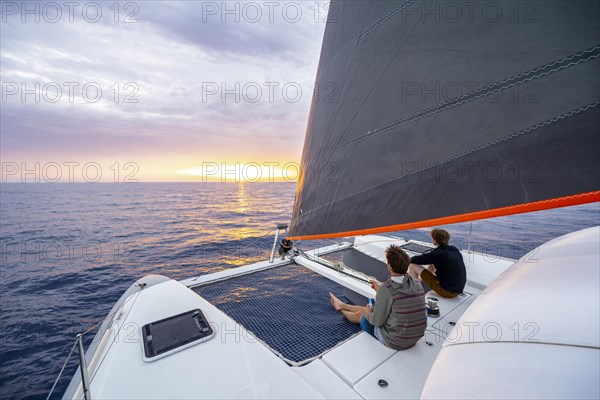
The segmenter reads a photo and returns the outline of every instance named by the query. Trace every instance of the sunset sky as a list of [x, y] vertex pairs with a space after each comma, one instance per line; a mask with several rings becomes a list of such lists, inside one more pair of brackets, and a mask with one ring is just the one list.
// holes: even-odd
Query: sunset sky
[[82, 2], [66, 5], [61, 2], [2, 2], [1, 47], [2, 100], [1, 104], [1, 134], [2, 182], [30, 181], [122, 181], [133, 178], [143, 182], [219, 180], [223, 178], [253, 181], [284, 177], [290, 181], [296, 178], [325, 23], [327, 2], [141, 2]]

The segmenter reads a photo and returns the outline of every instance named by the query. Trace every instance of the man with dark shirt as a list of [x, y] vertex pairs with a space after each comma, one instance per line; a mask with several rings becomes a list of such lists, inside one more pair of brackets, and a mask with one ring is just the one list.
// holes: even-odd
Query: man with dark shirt
[[[448, 245], [450, 239], [450, 235], [446, 230], [436, 228], [431, 231], [432, 241], [436, 248], [421, 255], [411, 257], [408, 274], [417, 279], [419, 278], [424, 282], [442, 297], [451, 298], [458, 296], [464, 289], [466, 282], [466, 271], [462, 255], [456, 247]], [[422, 265], [428, 265], [426, 268]]]

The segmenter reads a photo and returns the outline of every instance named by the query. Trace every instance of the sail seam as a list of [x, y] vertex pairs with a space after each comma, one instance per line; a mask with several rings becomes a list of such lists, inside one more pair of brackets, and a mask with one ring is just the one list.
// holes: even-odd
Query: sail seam
[[325, 65], [323, 69], [319, 74], [316, 80], [318, 81], [320, 76], [340, 57], [345, 53], [365, 36], [370, 33], [379, 26], [393, 17], [400, 12], [409, 5], [415, 2], [415, 0], [406, 0], [406, 1], [390, 11], [371, 25], [365, 30], [363, 31], [351, 41], [341, 50]]
[[[560, 60], [556, 60], [550, 63], [492, 84], [454, 99], [443, 102], [437, 105], [369, 131], [365, 134], [319, 155], [307, 163], [308, 167], [324, 157], [341, 149], [392, 129], [430, 116], [481, 98], [542, 77], [577, 65], [584, 62], [600, 57], [600, 45], [595, 47], [573, 54]], [[541, 71], [538, 75], [531, 75]], [[588, 53], [592, 53], [584, 58]]]
[[580, 113], [589, 109], [598, 107], [600, 102], [596, 102], [587, 105], [580, 108], [542, 122], [493, 141], [456, 155], [410, 172], [393, 178], [368, 188], [336, 200], [323, 205], [298, 215], [299, 219], [321, 209], [372, 190], [403, 178], [420, 173], [427, 170], [457, 159], [461, 158], [473, 153], [526, 134], [553, 123]]

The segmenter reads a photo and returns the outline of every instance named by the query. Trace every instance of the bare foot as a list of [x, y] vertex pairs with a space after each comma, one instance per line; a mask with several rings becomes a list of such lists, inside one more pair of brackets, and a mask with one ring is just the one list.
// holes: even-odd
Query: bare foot
[[331, 303], [335, 310], [337, 311], [341, 311], [341, 305], [342, 303], [333, 293], [329, 292], [330, 298]]

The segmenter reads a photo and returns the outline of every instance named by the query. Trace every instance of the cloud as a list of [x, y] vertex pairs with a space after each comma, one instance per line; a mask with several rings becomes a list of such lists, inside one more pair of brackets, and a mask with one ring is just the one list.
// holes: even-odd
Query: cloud
[[279, 59], [290, 58], [301, 64], [305, 59], [306, 53], [314, 48], [311, 44], [316, 41], [320, 44], [321, 29], [316, 25], [324, 25], [318, 12], [325, 7], [325, 2], [316, 3], [288, 1], [269, 1], [265, 2], [247, 1], [221, 2], [205, 1], [196, 3], [190, 8], [188, 2], [170, 2], [166, 4], [149, 3], [142, 6], [147, 12], [143, 18], [166, 31], [219, 56], [227, 55], [266, 56]]
[[[196, 155], [210, 151], [214, 154], [230, 154], [232, 148], [257, 149], [261, 147], [247, 144], [255, 140], [267, 148], [277, 150], [283, 140], [301, 145], [308, 113], [324, 24], [315, 22], [308, 8], [312, 3], [299, 3], [305, 12], [300, 20], [293, 22], [276, 13], [271, 21], [266, 13], [260, 21], [252, 22], [241, 12], [250, 3], [238, 3], [240, 22], [235, 22], [235, 15], [225, 15], [225, 22], [207, 6], [226, 4], [221, 2], [141, 2], [135, 16], [137, 23], [121, 23], [127, 12], [121, 9], [119, 24], [113, 21], [109, 3], [103, 3], [103, 19], [97, 23], [90, 23], [76, 13], [72, 23], [66, 17], [55, 23], [29, 21], [22, 23], [18, 14], [2, 22], [2, 54], [1, 151], [3, 158], [52, 156], [58, 154], [114, 155], [163, 153]], [[295, 157], [301, 149], [281, 150]]]

